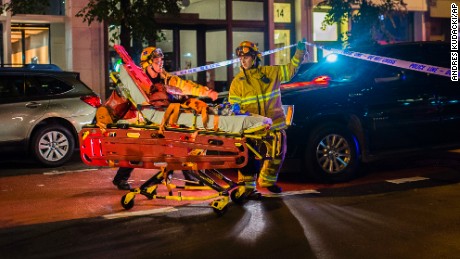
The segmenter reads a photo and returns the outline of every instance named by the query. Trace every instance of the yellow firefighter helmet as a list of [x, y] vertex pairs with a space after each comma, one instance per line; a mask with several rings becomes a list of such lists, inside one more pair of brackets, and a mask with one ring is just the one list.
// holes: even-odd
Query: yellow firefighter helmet
[[255, 44], [249, 41], [244, 41], [240, 43], [240, 45], [236, 48], [235, 52], [238, 57], [249, 55], [254, 56], [256, 56], [260, 58], [261, 54]]
[[154, 58], [163, 58], [164, 56], [162, 51], [160, 48], [152, 47], [148, 47], [144, 48], [141, 54], [140, 60], [140, 64], [143, 69], [144, 69], [149, 66]]

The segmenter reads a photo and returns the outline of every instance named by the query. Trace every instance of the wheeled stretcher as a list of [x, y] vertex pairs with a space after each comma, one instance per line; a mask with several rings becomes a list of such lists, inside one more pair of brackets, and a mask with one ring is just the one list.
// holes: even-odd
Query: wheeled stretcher
[[[247, 164], [249, 151], [253, 153], [259, 159], [269, 159], [279, 152], [279, 140], [274, 132], [270, 130], [271, 120], [265, 117], [241, 115], [225, 116], [209, 115], [209, 125], [216, 125], [210, 129], [205, 129], [200, 115], [188, 112], [180, 113], [178, 120], [179, 128], [166, 127], [164, 131], [160, 131], [160, 125], [164, 114], [163, 110], [153, 109], [145, 104], [148, 100], [142, 88], [144, 73], [123, 53], [124, 49], [116, 49], [125, 61], [117, 79], [119, 87], [124, 94], [138, 109], [139, 116], [135, 122], [121, 120], [102, 129], [96, 125], [85, 125], [79, 134], [81, 158], [85, 164], [96, 166], [125, 167], [156, 169], [160, 170], [141, 186], [133, 189], [121, 198], [121, 205], [126, 209], [131, 209], [134, 205], [135, 195], [140, 194], [150, 199], [191, 200], [212, 200], [210, 204], [216, 213], [222, 214], [226, 211], [230, 198], [234, 201], [240, 203], [240, 199], [235, 197], [237, 183], [226, 177], [218, 169], [241, 168]], [[174, 193], [175, 189], [187, 188], [172, 184], [172, 170], [182, 170], [196, 183], [217, 192], [213, 195], [188, 197], [182, 196], [180, 192]], [[157, 194], [159, 184], [165, 184], [168, 191], [166, 195]], [[264, 146], [264, 154], [260, 153], [254, 143]]]

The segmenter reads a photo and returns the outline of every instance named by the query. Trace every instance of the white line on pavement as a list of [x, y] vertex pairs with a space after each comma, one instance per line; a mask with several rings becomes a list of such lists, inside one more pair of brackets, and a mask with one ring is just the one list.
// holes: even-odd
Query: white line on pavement
[[301, 190], [299, 191], [290, 191], [277, 194], [263, 194], [264, 197], [277, 197], [288, 196], [302, 194], [317, 193], [321, 193], [316, 190]]
[[149, 215], [156, 214], [173, 212], [178, 211], [176, 208], [172, 207], [164, 207], [166, 208], [154, 209], [141, 211], [127, 212], [123, 212], [111, 214], [103, 215], [102, 217], [106, 219], [112, 219], [128, 217], [137, 216]]
[[100, 169], [82, 169], [80, 170], [74, 170], [62, 171], [58, 171], [56, 170], [48, 172], [44, 172], [43, 175], [55, 175], [71, 173], [82, 172], [87, 171], [91, 171], [98, 170]]
[[429, 178], [417, 176], [415, 177], [403, 178], [390, 180], [386, 180], [386, 181], [391, 183], [398, 184], [412, 182], [420, 181], [424, 180], [428, 180]]
[[[102, 217], [106, 219], [112, 219], [128, 217], [137, 216], [149, 215], [165, 213], [174, 212], [179, 210], [174, 207], [166, 207], [164, 208], [156, 209], [140, 211], [130, 212], [123, 212], [111, 214], [103, 215]], [[285, 192], [278, 194], [265, 194], [262, 196], [267, 197], [278, 197], [295, 195], [313, 193], [319, 193], [318, 191], [314, 190], [301, 190], [299, 191], [293, 191]]]

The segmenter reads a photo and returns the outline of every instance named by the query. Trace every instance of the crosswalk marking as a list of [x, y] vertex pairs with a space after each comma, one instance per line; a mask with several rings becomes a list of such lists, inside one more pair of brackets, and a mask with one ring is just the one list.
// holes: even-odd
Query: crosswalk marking
[[156, 214], [174, 212], [179, 210], [173, 207], [166, 207], [164, 208], [155, 209], [139, 211], [128, 212], [130, 211], [111, 214], [103, 215], [102, 217], [106, 219], [112, 219], [130, 217], [135, 216], [139, 216]]
[[[174, 212], [178, 211], [178, 209], [174, 207], [166, 207], [164, 208], [154, 209], [150, 210], [136, 211], [131, 212], [129, 211], [111, 214], [103, 215], [102, 217], [106, 219], [112, 219], [129, 217], [138, 216], [150, 215], [157, 214]], [[295, 195], [304, 194], [315, 193], [319, 193], [318, 191], [314, 190], [301, 190], [299, 191], [291, 191], [285, 192], [278, 194], [263, 194], [264, 197], [278, 197]]]
[[93, 169], [86, 169], [76, 170], [60, 171], [56, 170], [47, 172], [44, 172], [43, 175], [57, 175], [71, 173], [75, 173], [89, 171], [91, 171], [100, 170], [97, 168]]
[[298, 191], [289, 191], [277, 194], [271, 194], [273, 193], [267, 194], [263, 194], [264, 197], [277, 197], [288, 196], [302, 194], [319, 193], [321, 193], [316, 190], [302, 190]]
[[404, 178], [390, 180], [386, 180], [386, 182], [388, 182], [396, 184], [400, 184], [404, 183], [420, 181], [424, 180], [428, 180], [429, 178], [418, 176], [414, 177]]

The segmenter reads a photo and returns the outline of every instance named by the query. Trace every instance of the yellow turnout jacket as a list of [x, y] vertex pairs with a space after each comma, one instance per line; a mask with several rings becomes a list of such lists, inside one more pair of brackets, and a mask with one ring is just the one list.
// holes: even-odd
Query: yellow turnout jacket
[[297, 49], [289, 64], [274, 66], [261, 66], [245, 70], [241, 66], [239, 73], [234, 77], [229, 90], [229, 102], [232, 104], [239, 104], [242, 112], [247, 112], [264, 116], [272, 119], [272, 129], [282, 129], [286, 127], [286, 119], [282, 108], [280, 88], [280, 84], [290, 80], [295, 74], [299, 65], [303, 60], [305, 52]]

